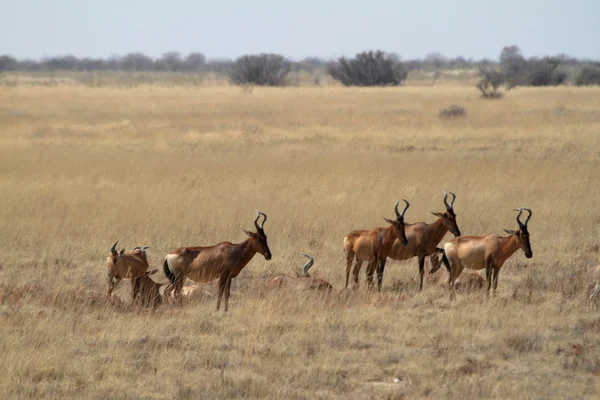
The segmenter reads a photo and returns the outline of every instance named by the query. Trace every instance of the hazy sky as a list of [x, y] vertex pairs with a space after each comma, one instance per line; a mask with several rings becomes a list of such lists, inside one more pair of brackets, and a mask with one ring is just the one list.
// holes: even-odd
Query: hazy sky
[[421, 57], [432, 51], [438, 51], [450, 57], [497, 58], [504, 45], [518, 44], [526, 56], [565, 53], [573, 56], [600, 59], [600, 0], [498, 0], [494, 1], [474, 0], [361, 0], [298, 0], [294, 1], [276, 0], [172, 1], [150, 0], [0, 0], [0, 54], [6, 53], [19, 58], [39, 58], [44, 56], [68, 54], [97, 57], [140, 51], [154, 57], [171, 50], [186, 54], [191, 51], [200, 51], [210, 58], [232, 58], [246, 53], [275, 52], [296, 59], [311, 56], [330, 58], [372, 49], [396, 52], [406, 59]]

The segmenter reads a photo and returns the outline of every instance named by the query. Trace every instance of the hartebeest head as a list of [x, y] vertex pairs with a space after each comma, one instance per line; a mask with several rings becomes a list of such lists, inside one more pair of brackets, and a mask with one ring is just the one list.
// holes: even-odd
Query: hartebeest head
[[[518, 212], [516, 219], [519, 226], [519, 230], [503, 230], [507, 233], [515, 236], [522, 249], [525, 253], [526, 258], [532, 258], [533, 254], [531, 248], [529, 234], [527, 225], [532, 215], [532, 211], [527, 208], [517, 208], [513, 210]], [[521, 222], [520, 217], [524, 210], [528, 212], [529, 214], [525, 222]]]
[[304, 266], [303, 268], [303, 272], [305, 277], [310, 277], [309, 270], [313, 265], [314, 263], [314, 258], [311, 256], [305, 253], [299, 253], [302, 255], [308, 258], [308, 260]]
[[455, 194], [451, 192], [450, 193], [453, 197], [449, 205], [447, 201], [448, 194], [443, 190], [444, 196], [444, 203], [446, 207], [446, 212], [442, 213], [436, 212], [432, 212], [432, 214], [438, 217], [442, 218], [442, 222], [445, 228], [457, 237], [462, 235], [456, 221], [456, 213], [454, 212], [453, 205], [456, 198]]
[[[256, 217], [254, 220], [254, 224], [256, 228], [257, 232], [256, 233], [243, 230], [253, 241], [254, 250], [264, 256], [266, 260], [270, 260], [272, 256], [268, 245], [267, 238], [263, 228], [267, 218], [266, 214], [258, 211]], [[263, 216], [263, 220], [260, 227], [257, 222], [261, 215]]]
[[405, 203], [404, 208], [401, 213], [398, 210], [399, 201], [397, 200], [394, 207], [395, 212], [396, 216], [396, 220], [391, 220], [384, 217], [385, 221], [392, 225], [395, 231], [396, 235], [400, 240], [403, 246], [407, 246], [408, 242], [405, 232], [405, 226], [404, 215], [407, 209], [409, 208], [410, 204], [407, 200], [403, 199]]

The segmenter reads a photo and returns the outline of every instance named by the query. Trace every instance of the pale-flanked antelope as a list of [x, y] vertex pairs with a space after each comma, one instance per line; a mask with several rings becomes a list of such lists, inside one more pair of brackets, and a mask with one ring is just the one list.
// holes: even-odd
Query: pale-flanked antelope
[[[504, 237], [494, 234], [489, 234], [485, 236], [466, 236], [456, 237], [444, 245], [444, 253], [442, 259], [450, 273], [450, 298], [455, 300], [455, 283], [464, 268], [475, 270], [485, 269], [486, 273], [487, 289], [488, 295], [493, 282], [493, 293], [496, 293], [499, 271], [506, 260], [520, 248], [525, 252], [526, 258], [532, 258], [533, 254], [531, 248], [528, 229], [528, 224], [533, 212], [527, 208], [517, 208], [518, 213], [516, 219], [519, 226], [519, 230], [504, 230], [510, 236]], [[529, 214], [525, 222], [521, 222], [520, 217], [525, 209]]]
[[[431, 224], [421, 222], [407, 225], [405, 229], [407, 240], [406, 246], [399, 241], [395, 241], [388, 255], [388, 257], [394, 260], [407, 260], [414, 257], [418, 257], [419, 277], [420, 277], [419, 290], [422, 290], [423, 284], [425, 257], [436, 253], [436, 247], [448, 231], [457, 236], [461, 235], [456, 219], [456, 214], [453, 208], [456, 197], [454, 193], [450, 192], [452, 199], [448, 204], [448, 194], [445, 191], [443, 200], [447, 211], [443, 213], [437, 212], [432, 212], [432, 214], [440, 218]], [[367, 270], [367, 282], [371, 286], [374, 272], [374, 267], [371, 263]], [[355, 278], [358, 279], [358, 270], [355, 274]]]
[[356, 258], [353, 274], [354, 274], [355, 287], [358, 287], [358, 273], [364, 261], [368, 261], [373, 265], [377, 267], [378, 281], [378, 290], [381, 291], [383, 276], [386, 260], [393, 244], [396, 240], [404, 245], [408, 244], [405, 232], [404, 214], [411, 204], [404, 198], [405, 206], [401, 213], [398, 210], [399, 201], [396, 201], [394, 208], [396, 216], [396, 220], [391, 220], [384, 217], [384, 220], [391, 225], [387, 228], [375, 228], [371, 230], [355, 230], [348, 234], [344, 239], [344, 247], [346, 255], [346, 288], [348, 287], [349, 277], [353, 259]]
[[[164, 272], [171, 282], [165, 289], [166, 299], [174, 289], [175, 297], [179, 302], [182, 288], [186, 277], [196, 282], [203, 283], [209, 282], [219, 278], [219, 291], [217, 303], [217, 311], [220, 307], [222, 296], [225, 295], [225, 311], [227, 311], [230, 292], [231, 280], [237, 276], [253, 257], [257, 253], [262, 254], [266, 260], [271, 260], [271, 254], [267, 241], [267, 237], [263, 229], [267, 218], [265, 214], [258, 211], [254, 223], [257, 233], [244, 231], [249, 238], [243, 242], [236, 244], [229, 242], [222, 242], [213, 246], [199, 247], [180, 247], [167, 255], [163, 264]], [[261, 215], [264, 219], [259, 227], [257, 222]]]
[[155, 308], [164, 302], [160, 292], [160, 288], [167, 283], [160, 283], [156, 282], [149, 277], [159, 271], [156, 269], [151, 271], [146, 271], [143, 276], [134, 278], [133, 290], [136, 294], [133, 298], [137, 297], [143, 306]]
[[294, 277], [282, 274], [274, 277], [267, 284], [267, 288], [292, 288], [300, 290], [332, 291], [333, 287], [330, 283], [323, 279], [311, 277], [308, 271], [314, 265], [314, 259], [310, 255], [303, 253], [300, 253], [309, 259], [304, 266], [303, 271], [303, 276]]
[[148, 268], [148, 264], [146, 256], [145, 248], [138, 248], [127, 252], [123, 250], [119, 253], [117, 253], [116, 248], [118, 241], [116, 241], [111, 248], [111, 253], [107, 259], [106, 264], [107, 268], [108, 296], [111, 296], [113, 291], [123, 278], [130, 278], [132, 287], [132, 298], [135, 298], [136, 293], [133, 289], [134, 285], [134, 279], [144, 275]]
[[599, 293], [600, 295], [600, 264], [592, 269], [592, 277], [595, 283], [595, 287], [591, 290], [589, 299], [592, 304], [595, 305], [596, 300], [598, 296]]

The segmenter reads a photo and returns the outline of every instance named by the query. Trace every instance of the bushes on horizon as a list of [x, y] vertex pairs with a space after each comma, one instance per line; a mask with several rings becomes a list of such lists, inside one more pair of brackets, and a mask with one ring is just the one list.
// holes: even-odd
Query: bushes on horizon
[[506, 83], [506, 78], [502, 72], [493, 67], [481, 65], [479, 68], [479, 75], [480, 79], [476, 86], [483, 98], [492, 99], [502, 98], [503, 94], [500, 90], [500, 87]]
[[262, 53], [257, 55], [245, 55], [236, 59], [230, 67], [229, 76], [233, 84], [240, 85], [248, 85], [250, 84], [262, 86], [285, 86], [288, 82], [288, 77], [291, 66], [289, 61], [282, 56], [277, 54]]
[[578, 86], [591, 85], [600, 85], [600, 65], [596, 67], [585, 67], [577, 77], [574, 83]]
[[350, 59], [343, 57], [328, 66], [328, 72], [332, 78], [346, 86], [397, 86], [404, 83], [408, 73], [399, 60], [379, 50], [359, 53], [354, 58]]

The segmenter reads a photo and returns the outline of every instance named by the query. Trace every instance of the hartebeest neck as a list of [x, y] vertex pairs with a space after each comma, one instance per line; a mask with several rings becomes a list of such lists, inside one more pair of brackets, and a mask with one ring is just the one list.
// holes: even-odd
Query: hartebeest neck
[[448, 229], [444, 226], [443, 221], [443, 217], [439, 217], [437, 220], [428, 226], [428, 229], [430, 233], [431, 241], [432, 246], [436, 247], [443, 238], [448, 231]]
[[238, 267], [244, 267], [254, 256], [257, 253], [255, 249], [254, 244], [255, 239], [249, 238], [241, 243], [235, 245], [239, 252], [239, 258], [237, 263]]
[[500, 247], [497, 256], [497, 262], [500, 266], [519, 249], [520, 245], [517, 239], [516, 235], [511, 235], [507, 237], [503, 237], [499, 239], [500, 243]]

